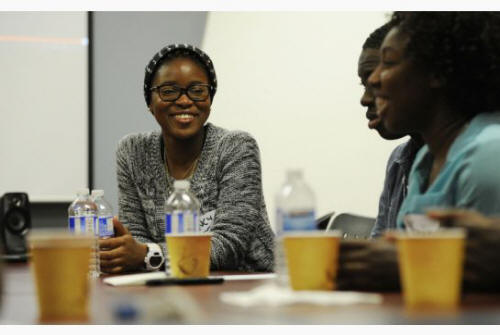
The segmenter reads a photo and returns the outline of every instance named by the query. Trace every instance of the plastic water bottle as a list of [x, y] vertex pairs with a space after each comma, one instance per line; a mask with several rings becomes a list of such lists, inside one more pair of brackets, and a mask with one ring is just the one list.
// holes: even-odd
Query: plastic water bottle
[[[167, 199], [165, 203], [165, 234], [192, 233], [199, 232], [199, 220], [200, 202], [189, 190], [190, 183], [186, 180], [176, 180], [174, 183], [174, 190]], [[168, 252], [165, 261], [165, 271], [169, 277], [170, 273], [170, 261], [169, 262]]]
[[174, 183], [174, 190], [165, 202], [165, 234], [176, 233], [188, 233], [199, 232], [199, 220], [200, 202], [189, 190], [190, 183], [186, 180], [176, 180]]
[[68, 210], [68, 227], [70, 231], [75, 234], [95, 234], [95, 229], [97, 209], [96, 204], [92, 200], [89, 195], [89, 189], [88, 188], [84, 189], [79, 189], [77, 192], [77, 197], [69, 207]]
[[[109, 203], [104, 197], [104, 190], [92, 190], [91, 197], [97, 207], [97, 212], [96, 235], [101, 239], [106, 239], [114, 236], [113, 217], [112, 207]], [[102, 273], [100, 269], [100, 263], [98, 242], [97, 242], [95, 258], [96, 265], [97, 271], [100, 275]]]
[[[96, 236], [97, 206], [90, 196], [89, 193], [89, 188], [85, 189], [81, 189], [77, 191], [77, 197], [73, 203], [69, 206], [68, 211], [69, 219], [68, 219], [70, 231], [75, 234], [86, 234]], [[95, 278], [99, 276], [96, 261], [96, 253], [97, 239], [92, 251], [89, 273], [91, 278]]]
[[303, 174], [301, 170], [288, 170], [286, 176], [286, 180], [277, 195], [276, 200], [276, 234], [275, 257], [275, 271], [277, 275], [277, 284], [281, 286], [288, 286], [288, 276], [283, 243], [283, 234], [292, 231], [307, 231], [316, 230], [315, 213], [315, 197], [313, 191], [305, 182], [303, 178]]
[[97, 226], [96, 224], [97, 231], [97, 236], [102, 239], [106, 239], [114, 236], [113, 217], [113, 213], [112, 208], [108, 201], [104, 197], [104, 190], [92, 190], [92, 194], [91, 196], [97, 207]]

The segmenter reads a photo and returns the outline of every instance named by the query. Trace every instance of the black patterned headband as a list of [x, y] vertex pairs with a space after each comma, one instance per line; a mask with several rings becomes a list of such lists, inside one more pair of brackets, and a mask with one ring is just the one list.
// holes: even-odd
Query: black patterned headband
[[205, 69], [209, 77], [210, 84], [212, 88], [210, 94], [212, 102], [217, 88], [217, 80], [215, 70], [212, 62], [208, 55], [198, 48], [188, 44], [172, 44], [167, 46], [166, 46], [156, 53], [146, 67], [144, 81], [144, 96], [148, 107], [150, 103], [150, 93], [151, 83], [159, 65], [173, 53], [179, 50], [184, 51], [193, 56], [198, 60]]

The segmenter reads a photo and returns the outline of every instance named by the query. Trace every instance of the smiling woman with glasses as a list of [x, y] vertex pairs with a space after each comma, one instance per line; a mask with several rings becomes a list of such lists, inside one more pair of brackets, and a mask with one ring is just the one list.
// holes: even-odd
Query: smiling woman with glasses
[[[120, 141], [117, 151], [117, 173], [119, 193], [119, 219], [114, 219], [116, 237], [100, 241], [100, 249], [109, 249], [100, 253], [102, 272], [115, 273], [134, 270], [157, 270], [163, 261], [151, 262], [149, 255], [155, 252], [165, 259], [166, 254], [165, 243], [164, 202], [173, 189], [174, 180], [189, 180], [191, 190], [201, 202], [200, 219], [203, 223], [204, 229], [213, 233], [211, 248], [211, 268], [215, 270], [272, 271], [273, 263], [273, 233], [269, 224], [263, 196], [259, 148], [254, 138], [246, 132], [226, 130], [207, 122], [217, 87], [217, 81], [212, 61], [203, 51], [190, 45], [177, 44], [167, 46], [160, 50], [147, 65], [144, 80], [144, 95], [148, 108], [160, 127], [160, 131], [128, 135]], [[123, 224], [128, 224], [129, 230], [125, 229]]]

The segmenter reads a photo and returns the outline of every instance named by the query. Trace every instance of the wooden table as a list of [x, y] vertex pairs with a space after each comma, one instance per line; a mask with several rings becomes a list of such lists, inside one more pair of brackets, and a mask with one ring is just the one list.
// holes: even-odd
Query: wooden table
[[[221, 285], [147, 287], [143, 286], [119, 287], [108, 286], [98, 279], [93, 283], [91, 298], [91, 324], [118, 324], [122, 322], [113, 315], [119, 305], [133, 306], [139, 313], [135, 319], [122, 323], [153, 324], [332, 324], [500, 324], [500, 294], [491, 295], [485, 294], [468, 294], [463, 297], [461, 307], [456, 313], [448, 315], [409, 315], [404, 309], [401, 295], [397, 293], [383, 294], [383, 303], [379, 305], [321, 306], [299, 304], [277, 307], [264, 306], [244, 308], [226, 304], [220, 300], [219, 295], [223, 292], [249, 290], [263, 284], [268, 280], [227, 281]], [[0, 324], [37, 324], [38, 310], [35, 291], [29, 265], [23, 264], [5, 264], [3, 274], [4, 285], [0, 313]]]

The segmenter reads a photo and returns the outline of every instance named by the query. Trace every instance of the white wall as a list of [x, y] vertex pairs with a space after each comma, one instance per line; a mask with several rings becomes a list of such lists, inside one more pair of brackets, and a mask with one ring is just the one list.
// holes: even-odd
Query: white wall
[[28, 192], [31, 201], [72, 201], [77, 188], [88, 187], [88, 133], [87, 18], [87, 12], [0, 12], [0, 101], [0, 196], [5, 192]]
[[212, 109], [210, 121], [225, 128], [246, 130], [256, 137], [261, 150], [264, 192], [272, 224], [274, 224], [274, 196], [284, 180], [286, 168], [303, 168], [306, 180], [316, 192], [318, 217], [332, 210], [353, 212], [373, 216], [377, 214], [378, 200], [382, 188], [387, 159], [392, 149], [403, 141], [385, 141], [374, 131], [368, 130], [364, 108], [358, 104], [362, 90], [357, 74], [357, 61], [363, 42], [374, 29], [386, 22], [386, 12], [341, 12], [319, 13], [309, 12], [295, 13], [263, 12], [251, 13], [210, 12], [208, 16], [206, 31], [202, 46], [214, 61], [219, 85]]

